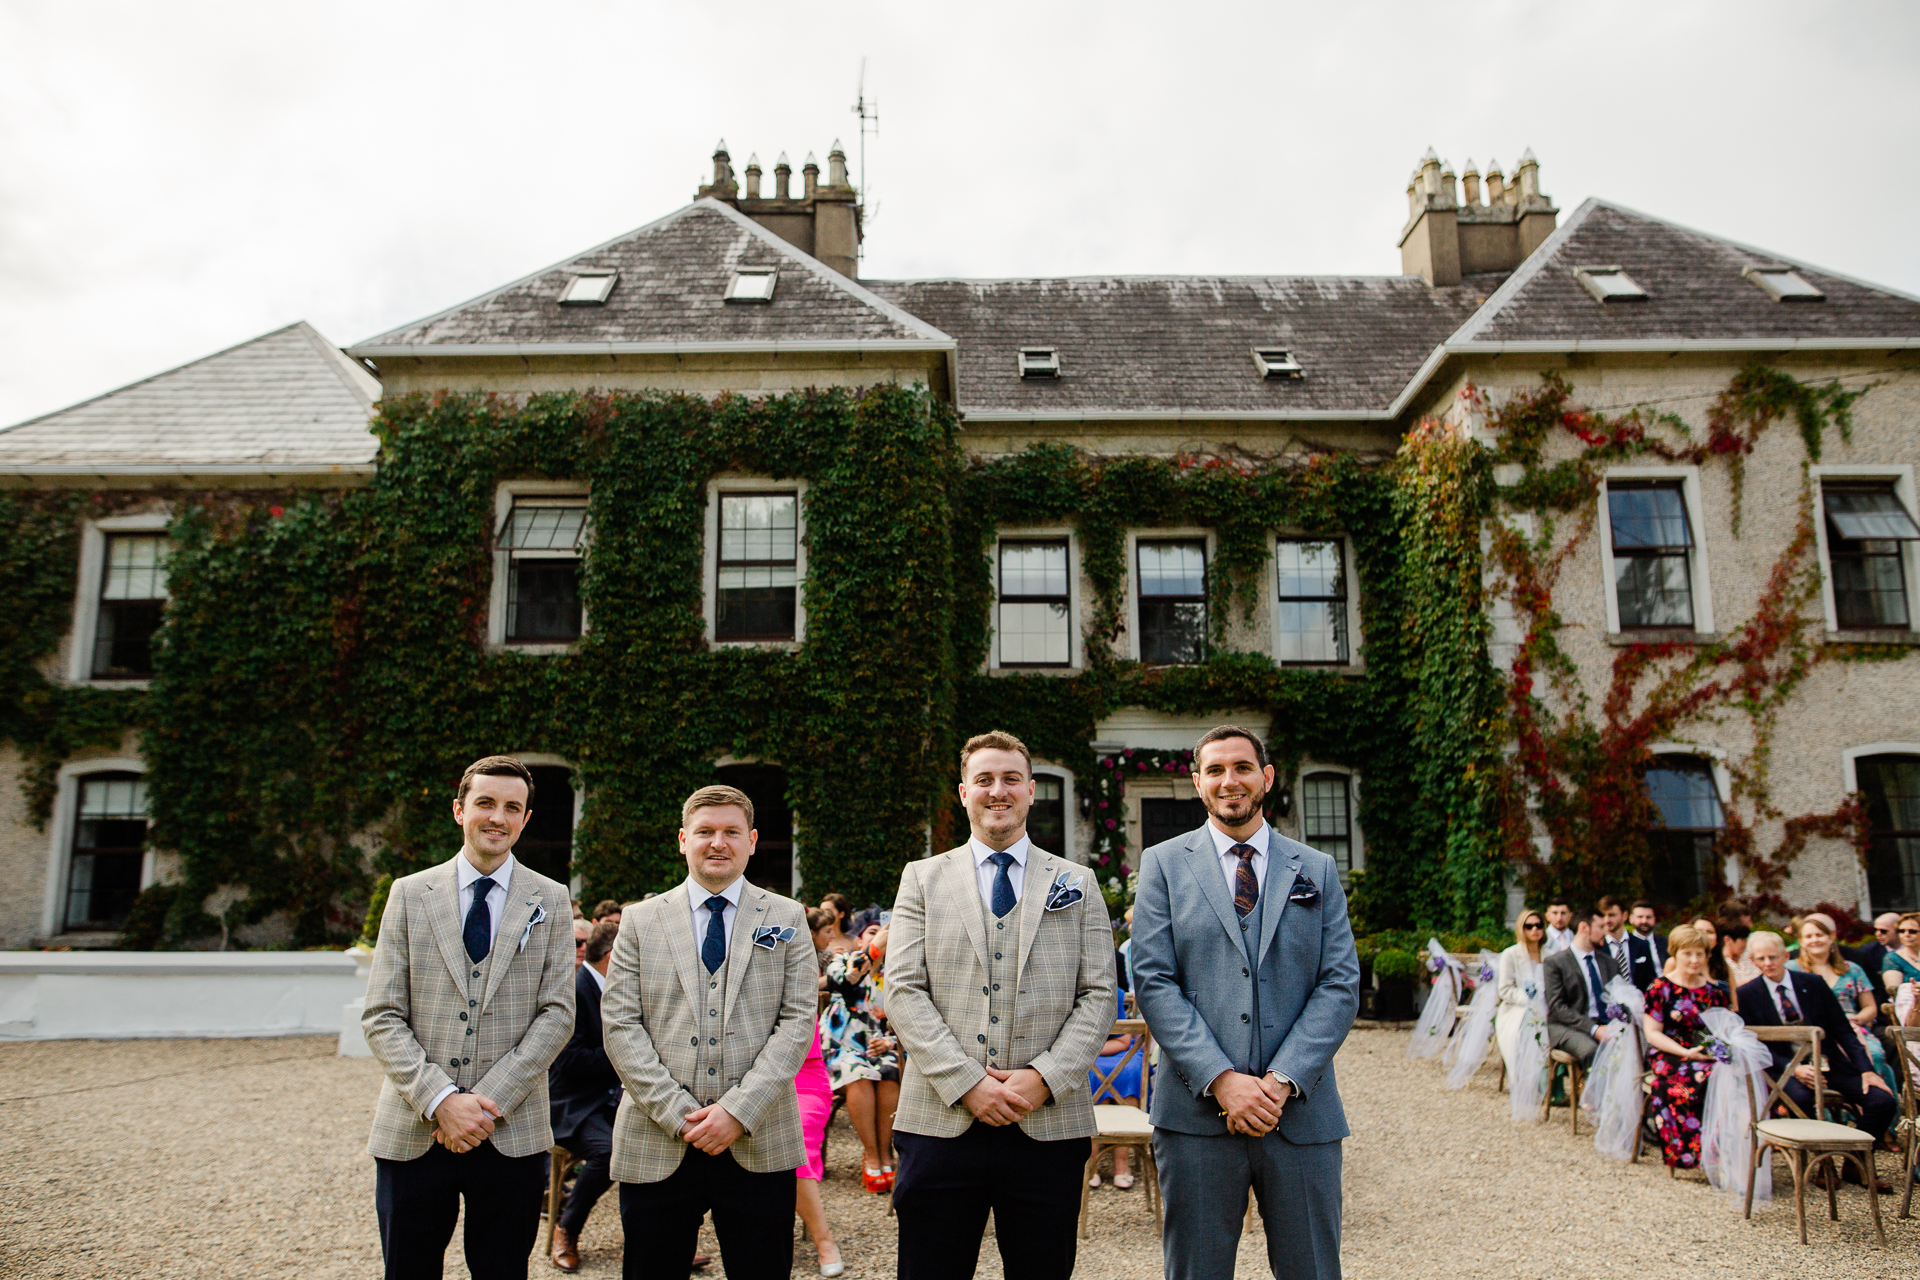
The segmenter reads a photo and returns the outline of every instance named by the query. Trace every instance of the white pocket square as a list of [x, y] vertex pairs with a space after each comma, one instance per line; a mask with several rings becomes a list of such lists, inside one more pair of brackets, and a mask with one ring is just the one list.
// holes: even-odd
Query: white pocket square
[[543, 906], [536, 904], [533, 912], [519, 940], [518, 950], [524, 950], [530, 938], [532, 928], [546, 919], [546, 914]]

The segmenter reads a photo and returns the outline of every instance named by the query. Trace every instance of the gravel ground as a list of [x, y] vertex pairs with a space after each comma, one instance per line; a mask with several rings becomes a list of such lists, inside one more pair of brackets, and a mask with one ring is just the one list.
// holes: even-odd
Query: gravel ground
[[[362, 1152], [379, 1076], [370, 1060], [336, 1058], [332, 1038], [266, 1040], [75, 1042], [0, 1044], [0, 1277], [369, 1277], [379, 1274], [372, 1163]], [[1810, 1246], [1798, 1245], [1790, 1199], [1747, 1224], [1695, 1175], [1670, 1180], [1657, 1159], [1614, 1166], [1568, 1135], [1563, 1111], [1552, 1126], [1513, 1125], [1489, 1070], [1459, 1095], [1443, 1091], [1437, 1066], [1405, 1061], [1403, 1032], [1356, 1030], [1340, 1056], [1343, 1090], [1356, 1136], [1347, 1143], [1345, 1273], [1356, 1280], [1414, 1277], [1545, 1277], [1566, 1271], [1571, 1229], [1580, 1226], [1578, 1251], [1648, 1275], [1862, 1278], [1920, 1275], [1920, 1219], [1901, 1223], [1883, 1203], [1890, 1247], [1875, 1246], [1862, 1191], [1842, 1189], [1838, 1224], [1810, 1202]], [[858, 1190], [859, 1147], [842, 1118], [830, 1144], [826, 1205], [853, 1277], [891, 1276], [894, 1234], [882, 1199]], [[1143, 1191], [1093, 1193], [1091, 1238], [1082, 1244], [1078, 1274], [1091, 1280], [1157, 1277], [1161, 1261]], [[611, 1193], [591, 1219], [583, 1241], [584, 1276], [616, 1277], [623, 1242]], [[1239, 1277], [1266, 1275], [1258, 1224], [1241, 1245]], [[795, 1276], [816, 1275], [813, 1247], [797, 1243]], [[1001, 1280], [1000, 1261], [989, 1240], [977, 1274]], [[446, 1274], [465, 1278], [456, 1237]], [[559, 1275], [536, 1258], [532, 1276]]]

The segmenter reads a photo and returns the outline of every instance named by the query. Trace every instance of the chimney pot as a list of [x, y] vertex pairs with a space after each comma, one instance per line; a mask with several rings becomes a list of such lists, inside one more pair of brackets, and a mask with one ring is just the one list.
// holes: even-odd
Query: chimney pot
[[1479, 207], [1481, 202], [1480, 197], [1480, 175], [1473, 161], [1469, 158], [1466, 162], [1461, 178], [1464, 203], [1469, 206]]
[[804, 183], [804, 199], [811, 201], [816, 198], [820, 168], [813, 154], [809, 153], [805, 162], [802, 167]]
[[750, 156], [744, 172], [746, 181], [746, 198], [758, 200], [761, 196], [761, 181], [763, 172], [759, 164], [756, 153]]
[[792, 169], [786, 154], [782, 152], [777, 159], [774, 171], [775, 175], [775, 183], [774, 198], [783, 202], [791, 200], [790, 185]]
[[836, 139], [829, 153], [828, 185], [845, 188], [848, 184], [846, 157], [840, 142]]

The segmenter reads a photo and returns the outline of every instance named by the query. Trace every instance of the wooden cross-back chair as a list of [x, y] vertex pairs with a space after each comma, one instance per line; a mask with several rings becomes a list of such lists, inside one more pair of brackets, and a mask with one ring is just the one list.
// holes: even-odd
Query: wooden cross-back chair
[[[1807, 1243], [1804, 1195], [1812, 1170], [1825, 1161], [1833, 1161], [1836, 1176], [1843, 1161], [1851, 1161], [1860, 1169], [1867, 1191], [1876, 1233], [1883, 1248], [1886, 1240], [1879, 1210], [1871, 1134], [1825, 1120], [1825, 1083], [1820, 1071], [1822, 1030], [1813, 1026], [1756, 1026], [1748, 1028], [1764, 1043], [1790, 1043], [1795, 1046], [1792, 1058], [1778, 1074], [1763, 1103], [1755, 1094], [1752, 1075], [1745, 1077], [1753, 1121], [1750, 1132], [1750, 1158], [1744, 1214], [1751, 1219], [1754, 1177], [1770, 1150], [1778, 1150], [1786, 1157], [1793, 1179], [1796, 1214], [1801, 1244]], [[1814, 1067], [1814, 1115], [1809, 1118], [1785, 1091], [1799, 1066]], [[1838, 1221], [1834, 1176], [1826, 1184], [1830, 1220]], [[1771, 1115], [1778, 1104], [1795, 1114], [1778, 1119]]]
[[1920, 1160], [1920, 1080], [1916, 1080], [1916, 1072], [1920, 1072], [1920, 1027], [1895, 1026], [1885, 1030], [1890, 1060], [1895, 1064], [1901, 1080], [1901, 1114], [1898, 1131], [1903, 1155], [1903, 1196], [1898, 1218], [1910, 1218], [1916, 1165]]
[[[1147, 1118], [1151, 1086], [1151, 1034], [1143, 1018], [1122, 1018], [1115, 1021], [1108, 1037], [1130, 1036], [1130, 1045], [1104, 1072], [1097, 1061], [1090, 1073], [1097, 1131], [1081, 1182], [1080, 1237], [1088, 1239], [1089, 1184], [1104, 1150], [1112, 1148], [1129, 1148], [1140, 1152], [1141, 1169], [1146, 1181], [1147, 1197], [1158, 1235], [1162, 1228], [1162, 1204], [1152, 1146], [1153, 1127]], [[1118, 1080], [1133, 1061], [1140, 1063], [1141, 1093], [1136, 1104], [1122, 1100], [1124, 1096], [1118, 1092]]]

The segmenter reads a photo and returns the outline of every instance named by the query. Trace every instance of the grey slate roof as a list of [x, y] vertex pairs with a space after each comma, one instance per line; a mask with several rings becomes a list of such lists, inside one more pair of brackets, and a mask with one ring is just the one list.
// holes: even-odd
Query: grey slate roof
[[[1383, 417], [1425, 358], [1489, 296], [1502, 277], [1471, 277], [1460, 286], [1434, 289], [1417, 277], [1096, 277], [1055, 279], [868, 281], [868, 287], [959, 340], [959, 406], [973, 419], [1039, 416]], [[1306, 371], [1302, 379], [1268, 380], [1259, 375], [1251, 353], [1255, 346], [1285, 346]], [[1022, 379], [1015, 352], [1024, 345], [1054, 347], [1062, 365], [1058, 379]]]
[[[660, 220], [454, 308], [354, 345], [353, 355], [428, 354], [457, 347], [531, 348], [557, 353], [639, 345], [683, 346], [795, 344], [847, 348], [863, 344], [951, 346], [947, 336], [828, 268], [722, 202], [704, 198]], [[558, 300], [575, 271], [617, 269], [619, 280], [604, 305], [562, 306]], [[723, 295], [738, 267], [778, 267], [776, 294], [770, 303], [728, 303]]]
[[59, 474], [93, 469], [174, 471], [193, 466], [250, 471], [369, 468], [378, 447], [367, 425], [380, 383], [303, 321], [61, 410], [0, 430], [0, 473]]
[[[1686, 228], [1597, 199], [1589, 199], [1518, 269], [1480, 311], [1450, 339], [1449, 346], [1464, 342], [1595, 343], [1644, 341], [1831, 340], [1920, 336], [1920, 299]], [[1789, 265], [1827, 295], [1822, 301], [1776, 302], [1740, 272], [1748, 266]], [[1646, 300], [1597, 302], [1572, 275], [1576, 267], [1619, 266], [1650, 295]]]

